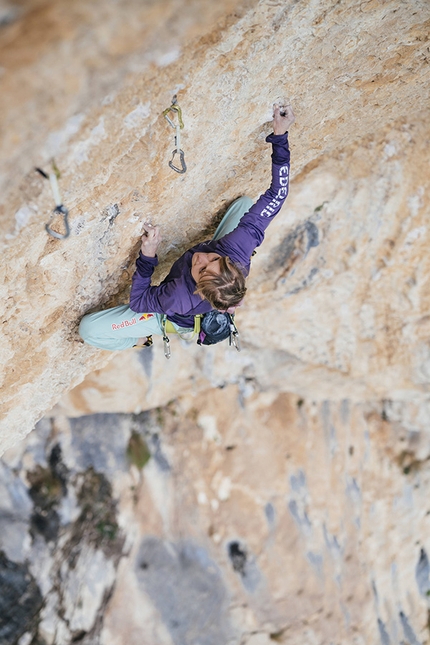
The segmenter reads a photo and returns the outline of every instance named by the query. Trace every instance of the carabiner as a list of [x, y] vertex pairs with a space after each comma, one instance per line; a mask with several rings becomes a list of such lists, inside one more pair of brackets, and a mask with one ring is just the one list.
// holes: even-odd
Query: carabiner
[[167, 359], [170, 359], [171, 355], [170, 342], [169, 338], [165, 335], [163, 336], [164, 350], [164, 354]]
[[233, 315], [229, 314], [229, 321], [230, 331], [229, 344], [230, 346], [234, 346], [237, 351], [240, 352], [241, 350], [241, 346], [240, 342], [239, 333], [235, 324]]
[[233, 345], [239, 353], [241, 350], [241, 346], [238, 332], [236, 330], [230, 337], [230, 345]]
[[166, 332], [167, 316], [165, 315], [162, 317], [161, 324], [163, 334], [164, 354], [167, 359], [170, 359], [171, 356], [170, 341], [168, 337]]
[[[52, 213], [51, 217], [49, 221], [45, 226], [45, 228], [48, 234], [57, 239], [66, 239], [70, 234], [70, 229], [68, 221], [68, 217], [69, 213], [68, 209], [64, 206], [60, 204], [56, 206]], [[65, 230], [64, 234], [59, 233], [49, 227], [52, 220], [56, 214], [63, 214], [63, 221]]]
[[[175, 149], [173, 152], [172, 158], [168, 165], [175, 171], [179, 173], [179, 174], [183, 174], [186, 172], [187, 168], [185, 161], [184, 154], [183, 150], [181, 149], [180, 148], [178, 153], [178, 149]], [[180, 158], [181, 164], [181, 168], [178, 167], [174, 165], [173, 161], [176, 154], [177, 154], [179, 153]]]
[[175, 129], [176, 127], [175, 125], [169, 117], [168, 115], [169, 111], [176, 112], [178, 117], [180, 128], [183, 129], [184, 125], [182, 117], [182, 111], [178, 104], [172, 104], [171, 106], [164, 110], [162, 114], [171, 126], [171, 127]]

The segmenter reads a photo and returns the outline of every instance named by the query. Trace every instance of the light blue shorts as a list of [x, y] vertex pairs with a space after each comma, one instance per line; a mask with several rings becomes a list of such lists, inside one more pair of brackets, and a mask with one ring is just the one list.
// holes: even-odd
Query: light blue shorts
[[[116, 307], [86, 315], [82, 318], [79, 328], [79, 334], [86, 343], [99, 348], [114, 351], [131, 348], [137, 344], [139, 338], [143, 338], [153, 334], [162, 335], [163, 331], [162, 323], [163, 315], [156, 313], [135, 313], [126, 305]], [[217, 229], [213, 238], [215, 240], [219, 239], [236, 228], [241, 218], [253, 205], [251, 198], [245, 196], [239, 198], [230, 206]], [[179, 334], [188, 334], [194, 330], [182, 328], [172, 323]]]
[[[147, 313], [141, 314], [133, 312], [128, 305], [124, 305], [86, 315], [82, 318], [79, 328], [79, 333], [85, 342], [96, 347], [113, 351], [126, 349], [135, 346], [139, 339], [155, 334], [163, 335], [162, 323], [163, 315], [156, 313]], [[186, 334], [193, 330], [182, 328], [172, 323], [179, 334]]]

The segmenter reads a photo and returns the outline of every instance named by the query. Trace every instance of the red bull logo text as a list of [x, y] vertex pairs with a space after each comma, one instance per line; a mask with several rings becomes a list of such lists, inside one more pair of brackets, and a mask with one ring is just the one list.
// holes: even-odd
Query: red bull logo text
[[112, 323], [112, 325], [111, 325], [113, 330], [121, 329], [127, 327], [137, 324], [137, 320], [133, 317], [131, 320], [127, 320], [123, 321], [119, 324]]
[[112, 326], [112, 330], [116, 330], [135, 325], [136, 324], [141, 321], [150, 319], [150, 318], [154, 317], [154, 314], [150, 313], [145, 313], [140, 316], [138, 320], [134, 317], [130, 320], [125, 320], [118, 324], [112, 323], [111, 328]]

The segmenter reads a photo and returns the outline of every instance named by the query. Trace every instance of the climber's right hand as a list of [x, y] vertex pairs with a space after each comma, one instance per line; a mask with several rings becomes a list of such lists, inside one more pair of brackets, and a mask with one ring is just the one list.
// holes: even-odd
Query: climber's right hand
[[155, 257], [158, 246], [162, 239], [159, 226], [153, 226], [150, 224], [145, 223], [143, 227], [144, 228], [144, 232], [142, 236], [141, 251], [142, 254], [147, 257]]

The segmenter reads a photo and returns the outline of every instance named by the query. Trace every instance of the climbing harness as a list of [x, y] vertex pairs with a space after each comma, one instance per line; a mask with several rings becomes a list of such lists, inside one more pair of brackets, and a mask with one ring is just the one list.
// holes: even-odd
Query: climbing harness
[[[182, 116], [182, 111], [177, 102], [177, 97], [175, 94], [173, 97], [171, 106], [165, 109], [162, 114], [171, 127], [175, 130], [175, 148], [173, 152], [171, 161], [169, 161], [169, 167], [180, 174], [184, 174], [187, 169], [183, 150], [181, 148], [181, 136], [180, 132], [184, 127]], [[177, 115], [177, 121], [176, 125], [169, 116], [169, 111]], [[175, 155], [179, 155], [180, 162], [181, 166], [179, 167], [174, 164]]]
[[[197, 334], [197, 344], [202, 345], [213, 345], [229, 338], [229, 346], [233, 346], [237, 351], [241, 351], [239, 333], [234, 321], [234, 315], [213, 310], [208, 313], [194, 316], [194, 326], [191, 337], [190, 335], [185, 340], [192, 340]], [[182, 333], [177, 330], [171, 321], [167, 320], [167, 316], [165, 314], [162, 319], [162, 325], [164, 349], [164, 355], [169, 360], [171, 356], [170, 340], [168, 334], [174, 333], [185, 339]], [[222, 320], [220, 325], [219, 319], [220, 315]]]
[[[184, 334], [178, 331], [175, 327], [171, 321], [167, 320], [167, 316], [165, 314], [162, 319], [163, 340], [164, 346], [164, 354], [167, 359], [171, 358], [170, 340], [167, 334], [171, 334], [173, 333], [178, 335], [185, 340], [192, 340], [197, 333], [197, 336], [200, 332], [200, 327], [202, 315], [196, 315], [194, 318], [194, 327], [192, 333], [190, 337], [185, 338]], [[187, 336], [190, 332], [187, 332]]]
[[[62, 203], [61, 197], [58, 184], [58, 180], [60, 177], [60, 173], [54, 161], [52, 161], [52, 166], [53, 172], [48, 174], [40, 168], [36, 167], [35, 170], [41, 174], [45, 179], [49, 180], [55, 203], [55, 207], [47, 224], [45, 224], [45, 228], [48, 234], [57, 239], [66, 239], [70, 234], [70, 229], [68, 219], [69, 211]], [[64, 234], [59, 233], [51, 228], [50, 225], [56, 214], [60, 214], [63, 216], [63, 220], [65, 232]]]

